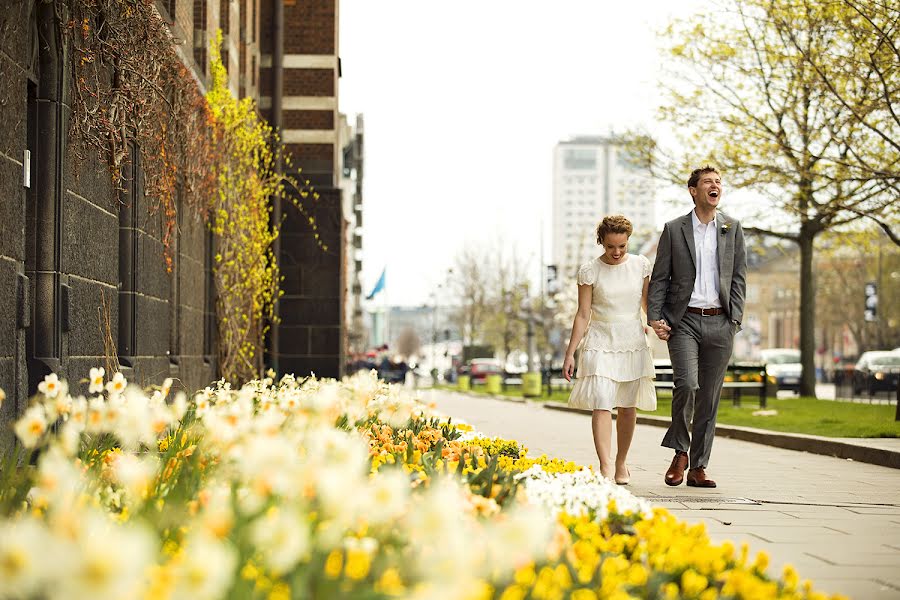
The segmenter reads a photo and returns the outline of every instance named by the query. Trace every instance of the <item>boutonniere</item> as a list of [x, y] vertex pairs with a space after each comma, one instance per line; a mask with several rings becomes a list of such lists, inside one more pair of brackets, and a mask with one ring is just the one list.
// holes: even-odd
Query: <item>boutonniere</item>
[[721, 234], [725, 236], [730, 228], [730, 224], [728, 223], [723, 223], [720, 228]]

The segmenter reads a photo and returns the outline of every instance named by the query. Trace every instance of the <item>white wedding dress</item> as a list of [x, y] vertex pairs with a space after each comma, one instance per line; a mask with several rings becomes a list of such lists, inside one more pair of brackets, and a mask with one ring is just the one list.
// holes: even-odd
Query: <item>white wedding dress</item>
[[651, 274], [651, 264], [645, 256], [628, 254], [624, 262], [611, 266], [598, 258], [580, 267], [577, 278], [578, 285], [593, 285], [591, 320], [583, 341], [576, 373], [576, 380], [568, 401], [569, 407], [610, 410], [616, 407], [631, 407], [651, 411], [656, 409], [656, 393], [653, 384], [654, 368], [641, 316], [641, 301], [644, 278]]

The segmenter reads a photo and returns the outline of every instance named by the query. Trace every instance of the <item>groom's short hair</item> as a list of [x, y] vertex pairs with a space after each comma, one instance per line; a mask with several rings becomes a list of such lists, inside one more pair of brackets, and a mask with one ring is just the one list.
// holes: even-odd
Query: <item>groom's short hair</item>
[[712, 172], [718, 174], [720, 173], [713, 167], [707, 164], [706, 166], [696, 169], [692, 172], [688, 180], [687, 184], [689, 188], [693, 187], [697, 187], [697, 185], [701, 176], [707, 173]]

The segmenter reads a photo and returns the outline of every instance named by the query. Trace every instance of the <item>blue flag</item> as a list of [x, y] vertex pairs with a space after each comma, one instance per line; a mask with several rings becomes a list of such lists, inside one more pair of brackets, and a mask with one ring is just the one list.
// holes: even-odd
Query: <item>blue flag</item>
[[385, 285], [386, 271], [386, 266], [383, 270], [381, 275], [374, 287], [370, 293], [366, 298], [366, 300], [371, 300], [376, 294], [384, 289]]

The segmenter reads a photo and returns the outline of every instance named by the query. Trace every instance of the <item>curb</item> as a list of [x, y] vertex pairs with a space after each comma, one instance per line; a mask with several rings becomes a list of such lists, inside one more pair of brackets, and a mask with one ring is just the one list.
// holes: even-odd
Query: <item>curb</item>
[[[716, 435], [786, 449], [811, 453], [893, 468], [900, 469], [900, 452], [849, 443], [825, 437], [802, 434], [792, 434], [745, 427], [716, 424]], [[661, 427], [668, 427], [671, 419], [663, 417], [653, 417], [638, 414], [636, 423]], [[564, 405], [552, 403], [542, 403], [546, 409], [590, 415], [592, 411], [586, 409], [572, 408]]]

